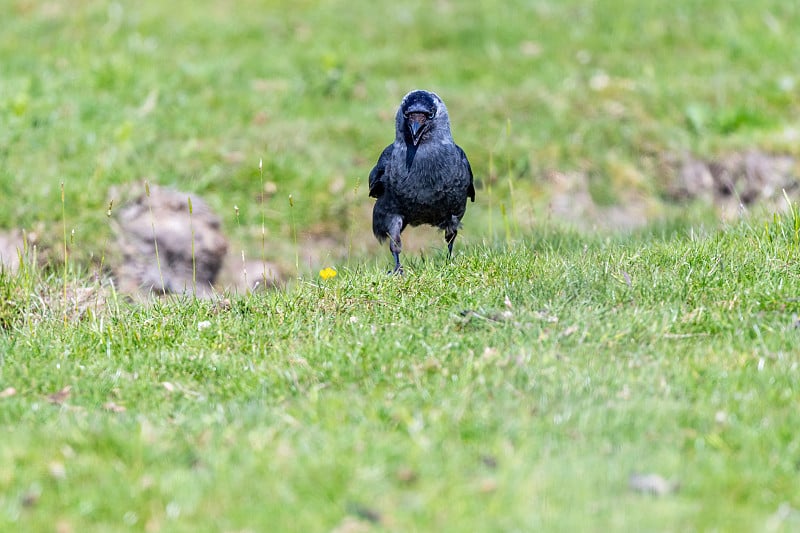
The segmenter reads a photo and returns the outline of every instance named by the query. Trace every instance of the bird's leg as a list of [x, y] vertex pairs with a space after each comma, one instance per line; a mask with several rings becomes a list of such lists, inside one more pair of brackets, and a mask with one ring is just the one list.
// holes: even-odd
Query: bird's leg
[[403, 274], [403, 269], [400, 263], [399, 255], [402, 249], [400, 234], [403, 228], [403, 222], [401, 217], [395, 216], [390, 223], [388, 228], [389, 244], [390, 250], [395, 260], [395, 265], [392, 274]]
[[392, 274], [397, 274], [402, 275], [403, 273], [403, 269], [399, 259], [399, 252], [396, 252], [392, 251], [395, 260], [395, 264], [394, 269], [389, 273]]
[[457, 235], [457, 230], [449, 228], [445, 230], [445, 240], [448, 246], [448, 258], [452, 258], [452, 251], [453, 245]]

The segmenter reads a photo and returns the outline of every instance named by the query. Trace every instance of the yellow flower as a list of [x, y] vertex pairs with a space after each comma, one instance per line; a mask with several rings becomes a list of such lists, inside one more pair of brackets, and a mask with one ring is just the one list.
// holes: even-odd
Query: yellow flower
[[330, 267], [323, 268], [325, 269], [320, 270], [319, 274], [322, 279], [325, 280], [335, 277], [337, 275], [337, 271]]

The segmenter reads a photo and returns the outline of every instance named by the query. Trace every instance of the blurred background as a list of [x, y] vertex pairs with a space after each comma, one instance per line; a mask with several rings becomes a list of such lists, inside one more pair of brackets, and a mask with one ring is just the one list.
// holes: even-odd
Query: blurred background
[[[145, 183], [196, 195], [216, 214], [231, 257], [264, 257], [286, 276], [354, 262], [388, 263], [388, 252], [373, 239], [366, 177], [381, 151], [394, 137], [394, 115], [402, 95], [415, 87], [437, 91], [449, 108], [454, 138], [467, 152], [477, 180], [477, 202], [469, 205], [458, 247], [517, 240], [551, 225], [584, 231], [645, 231], [705, 226], [755, 213], [772, 214], [797, 194], [800, 142], [800, 3], [781, 0], [685, 0], [677, 1], [595, 0], [376, 2], [361, 0], [333, 1], [53, 1], [6, 0], [0, 6], [0, 231], [8, 241], [21, 234], [36, 241], [42, 261], [62, 261], [64, 240], [74, 263], [96, 266], [116, 252], [114, 221], [127, 200], [145, 191]], [[443, 254], [444, 242], [434, 230], [410, 229], [404, 235], [410, 253]]]

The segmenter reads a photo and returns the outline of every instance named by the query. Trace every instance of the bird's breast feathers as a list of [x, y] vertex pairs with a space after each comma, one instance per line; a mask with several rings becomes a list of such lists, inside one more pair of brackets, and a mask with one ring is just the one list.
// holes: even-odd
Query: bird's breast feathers
[[455, 144], [451, 141], [442, 141], [441, 143], [421, 145], [417, 148], [413, 158], [409, 163], [407, 156], [407, 150], [405, 146], [395, 147], [392, 159], [392, 175], [398, 178], [403, 182], [412, 181], [419, 181], [421, 185], [433, 186], [441, 180], [455, 181], [457, 185], [461, 175], [468, 174], [461, 160], [461, 155]]
[[435, 152], [425, 147], [420, 147], [410, 167], [405, 164], [405, 155], [396, 153], [391, 165], [392, 169], [387, 171], [387, 188], [397, 200], [409, 212], [427, 213], [429, 211], [437, 213], [442, 210], [449, 212], [462, 211], [467, 198], [470, 179], [468, 169], [462, 164], [460, 153], [455, 149], [455, 145], [451, 144], [452, 150], [439, 150]]

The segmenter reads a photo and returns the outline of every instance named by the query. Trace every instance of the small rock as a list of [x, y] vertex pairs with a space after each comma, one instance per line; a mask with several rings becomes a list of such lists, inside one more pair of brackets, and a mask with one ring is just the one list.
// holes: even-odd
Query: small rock
[[348, 506], [350, 513], [359, 518], [373, 524], [378, 524], [381, 520], [381, 516], [379, 512], [361, 504], [353, 503]]
[[38, 503], [41, 496], [41, 493], [37, 491], [28, 491], [22, 496], [21, 503], [23, 507], [27, 508], [34, 507]]
[[17, 394], [17, 390], [13, 387], [8, 387], [2, 391], [0, 391], [0, 399], [8, 398], [13, 396]]
[[67, 385], [58, 391], [47, 396], [49, 402], [56, 405], [60, 405], [64, 403], [69, 397], [71, 393], [71, 386]]
[[629, 479], [629, 488], [636, 492], [645, 493], [657, 496], [662, 496], [670, 494], [677, 491], [680, 485], [676, 482], [667, 480], [658, 474], [632, 474]]
[[48, 469], [50, 474], [53, 478], [58, 480], [62, 480], [66, 478], [66, 469], [63, 463], [57, 461], [53, 461], [48, 465]]
[[412, 484], [418, 479], [418, 475], [415, 471], [408, 467], [402, 467], [397, 470], [396, 475], [397, 480], [403, 483], [408, 484]]
[[497, 460], [494, 456], [490, 455], [482, 455], [481, 458], [481, 462], [486, 466], [491, 469], [496, 469], [498, 465]]

